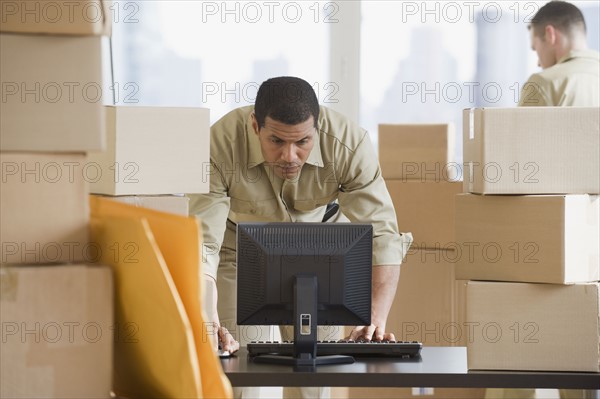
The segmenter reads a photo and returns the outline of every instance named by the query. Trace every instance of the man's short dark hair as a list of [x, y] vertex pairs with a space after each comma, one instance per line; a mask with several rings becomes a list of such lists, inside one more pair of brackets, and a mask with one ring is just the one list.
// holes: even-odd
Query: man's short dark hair
[[317, 127], [319, 112], [319, 107], [318, 100], [314, 91], [310, 84], [302, 79], [295, 77], [284, 76], [269, 79], [262, 83], [258, 91], [255, 102], [255, 115], [259, 128], [264, 127], [266, 117], [269, 117], [279, 122], [290, 125], [295, 125], [305, 122], [313, 115], [314, 126]]
[[534, 30], [535, 36], [543, 37], [546, 25], [551, 25], [560, 31], [565, 34], [570, 34], [577, 29], [585, 33], [586, 29], [585, 21], [582, 12], [574, 5], [564, 1], [555, 0], [549, 2], [539, 9], [531, 22], [531, 26]]

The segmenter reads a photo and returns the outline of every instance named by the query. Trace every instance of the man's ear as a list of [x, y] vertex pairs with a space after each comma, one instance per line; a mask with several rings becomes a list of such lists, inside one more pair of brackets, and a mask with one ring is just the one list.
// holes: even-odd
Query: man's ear
[[559, 33], [554, 26], [550, 25], [546, 25], [544, 33], [544, 37], [545, 41], [552, 45], [556, 43], [557, 38], [557, 34]]
[[251, 115], [252, 121], [252, 126], [254, 131], [257, 136], [259, 135], [259, 127], [254, 111]]

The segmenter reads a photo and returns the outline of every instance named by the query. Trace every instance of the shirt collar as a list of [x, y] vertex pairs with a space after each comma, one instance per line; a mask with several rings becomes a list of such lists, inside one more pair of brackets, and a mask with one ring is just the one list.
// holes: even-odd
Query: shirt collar
[[[257, 135], [256, 135], [252, 126], [252, 111], [248, 116], [246, 127], [249, 148], [248, 153], [249, 167], [257, 166], [265, 162], [262, 152], [260, 142]], [[314, 145], [307, 159], [306, 163], [319, 167], [324, 167], [320, 144], [320, 131], [318, 127], [313, 137]]]
[[248, 115], [246, 126], [246, 130], [249, 150], [248, 157], [249, 163], [248, 167], [253, 167], [261, 164], [265, 162], [258, 137], [255, 133], [252, 124], [252, 111]]
[[566, 62], [574, 58], [589, 58], [597, 60], [599, 59], [599, 54], [597, 51], [591, 50], [587, 49], [589, 50], [572, 50], [566, 55], [560, 59], [558, 60], [557, 64]]
[[323, 162], [320, 144], [321, 135], [319, 127], [317, 127], [315, 132], [313, 138], [314, 145], [307, 159], [306, 163], [319, 167], [324, 167]]

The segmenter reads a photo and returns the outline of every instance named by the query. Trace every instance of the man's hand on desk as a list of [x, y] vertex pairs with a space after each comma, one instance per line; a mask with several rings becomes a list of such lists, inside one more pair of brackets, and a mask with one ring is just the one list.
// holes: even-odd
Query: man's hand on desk
[[358, 326], [353, 329], [350, 334], [346, 339], [357, 341], [359, 340], [372, 341], [370, 340], [377, 341], [387, 340], [394, 341], [396, 336], [392, 333], [386, 333], [385, 328], [378, 327], [374, 324], [367, 326]]
[[233, 337], [226, 328], [220, 325], [217, 304], [218, 297], [216, 283], [213, 277], [204, 274], [205, 282], [205, 295], [204, 300], [207, 302], [206, 307], [210, 310], [209, 314], [209, 318], [212, 330], [211, 339], [214, 339], [214, 331], [217, 331], [218, 341], [213, 343], [214, 345], [218, 345], [221, 350], [233, 353], [239, 350], [240, 345]]
[[240, 347], [239, 341], [236, 341], [229, 331], [224, 327], [220, 326], [218, 329], [219, 344], [220, 348], [224, 351], [228, 351], [229, 353], [233, 353], [238, 351]]

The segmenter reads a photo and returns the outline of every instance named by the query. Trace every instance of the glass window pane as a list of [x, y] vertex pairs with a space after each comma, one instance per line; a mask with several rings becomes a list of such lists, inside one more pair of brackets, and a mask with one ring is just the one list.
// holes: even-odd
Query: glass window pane
[[[544, 2], [527, 1], [501, 2], [494, 1], [472, 2], [437, 1], [418, 2], [412, 1], [362, 1], [360, 101], [361, 99], [361, 124], [376, 137], [377, 125], [381, 123], [437, 123], [454, 122], [457, 131], [456, 158], [462, 160], [462, 109], [470, 107], [513, 107], [518, 103], [521, 87], [531, 73], [538, 71], [536, 54], [530, 48], [527, 24]], [[587, 22], [589, 47], [598, 49], [598, 1], [575, 2], [583, 12]]]
[[[326, 82], [329, 74], [329, 32], [327, 20], [332, 10], [326, 8], [327, 2], [177, 1], [141, 1], [137, 2], [114, 2], [123, 9], [128, 4], [135, 4], [137, 23], [114, 23], [113, 54], [115, 68], [115, 80], [121, 87], [122, 94], [125, 83], [138, 87], [136, 97], [141, 105], [182, 106], [201, 106], [210, 108], [213, 122], [233, 108], [253, 103], [258, 85], [268, 77], [283, 75], [296, 75], [312, 83], [322, 98], [326, 93], [321, 86]], [[120, 103], [126, 103], [124, 96], [120, 95]]]

